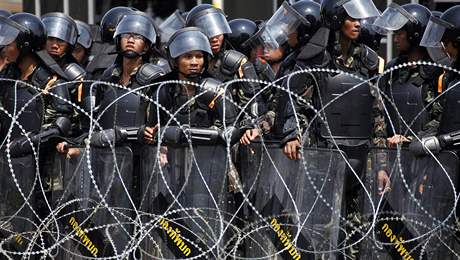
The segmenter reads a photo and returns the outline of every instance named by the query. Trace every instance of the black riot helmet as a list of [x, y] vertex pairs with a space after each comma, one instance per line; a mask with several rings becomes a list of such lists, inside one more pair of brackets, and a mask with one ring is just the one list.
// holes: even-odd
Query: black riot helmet
[[77, 38], [77, 43], [81, 45], [82, 47], [86, 49], [90, 49], [93, 41], [92, 37], [91, 30], [90, 26], [84, 22], [78, 20], [74, 21], [76, 22], [79, 35], [78, 40]]
[[321, 5], [321, 14], [323, 25], [328, 28], [332, 31], [336, 31], [340, 29], [343, 23], [348, 16], [354, 19], [362, 19], [366, 18], [379, 16], [379, 12], [372, 1], [373, 0], [322, 0]]
[[[115, 40], [117, 48], [119, 52], [121, 51], [120, 40], [123, 34], [135, 34], [139, 35], [143, 37], [145, 41], [147, 46], [149, 46], [149, 53], [153, 47], [157, 40], [158, 35], [152, 18], [146, 14], [140, 11], [136, 11], [123, 17], [118, 24], [116, 28], [115, 32], [113, 36]], [[143, 56], [148, 53], [136, 53], [129, 51], [122, 54], [127, 57]]]
[[101, 36], [102, 42], [109, 43], [113, 43], [113, 35], [115, 31], [116, 27], [118, 23], [121, 19], [122, 17], [135, 11], [137, 11], [137, 9], [130, 7], [114, 7], [105, 13], [101, 20], [100, 26], [101, 32]]
[[297, 30], [298, 35], [297, 37], [300, 45], [304, 45], [311, 37], [321, 26], [321, 21], [320, 4], [312, 0], [303, 0], [295, 2], [292, 6], [292, 8], [305, 18], [310, 24], [300, 24]]
[[204, 34], [200, 28], [194, 27], [186, 27], [175, 32], [171, 37], [168, 43], [166, 48], [168, 55], [171, 67], [175, 69], [176, 65], [175, 60], [180, 56], [189, 52], [194, 51], [202, 51], [205, 55], [205, 64], [212, 56], [212, 52], [210, 44], [206, 34]]
[[49, 13], [42, 16], [41, 18], [46, 30], [48, 37], [54, 37], [66, 42], [70, 45], [70, 50], [74, 47], [77, 41], [78, 35], [78, 30], [77, 25], [73, 19], [69, 16], [63, 13], [53, 12], [54, 13]]
[[17, 46], [20, 51], [20, 57], [32, 53], [37, 52], [43, 49], [46, 42], [46, 33], [44, 25], [37, 16], [27, 13], [17, 13], [7, 18], [0, 16], [0, 46], [4, 46], [9, 44], [16, 40]]
[[199, 28], [210, 38], [218, 35], [231, 33], [230, 27], [226, 19], [226, 17], [223, 11], [209, 4], [202, 4], [196, 6], [189, 11], [186, 18], [186, 26], [194, 26]]
[[383, 13], [374, 23], [375, 26], [383, 30], [390, 31], [394, 31], [403, 30], [407, 32], [408, 39], [411, 46], [419, 46], [422, 37], [428, 23], [429, 19], [431, 15], [431, 11], [427, 8], [419, 4], [407, 4], [400, 6], [395, 3], [391, 3]]
[[[460, 6], [457, 5], [446, 10], [439, 18], [432, 15], [421, 40], [420, 45], [426, 47], [433, 61], [449, 66], [452, 65], [453, 60], [447, 53], [445, 46], [450, 42], [452, 43], [454, 48], [460, 49]], [[457, 63], [459, 58], [457, 56]]]
[[379, 30], [373, 25], [377, 17], [372, 17], [360, 20], [360, 32], [359, 37], [357, 40], [358, 43], [360, 43], [364, 44], [368, 46], [372, 49], [377, 52], [379, 49], [381, 44], [381, 40], [383, 36], [381, 32], [379, 34]]
[[0, 10], [0, 16], [7, 17], [9, 17], [12, 13], [7, 10], [1, 9]]
[[232, 33], [229, 34], [227, 39], [232, 48], [248, 56], [249, 57], [250, 48], [249, 44], [243, 44], [258, 31], [258, 27], [255, 22], [251, 21], [250, 19], [239, 18], [229, 21], [229, 25], [231, 29]]

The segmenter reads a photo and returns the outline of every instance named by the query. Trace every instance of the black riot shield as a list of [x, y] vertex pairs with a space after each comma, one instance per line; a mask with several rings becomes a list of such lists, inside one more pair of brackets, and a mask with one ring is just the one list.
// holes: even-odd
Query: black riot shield
[[252, 210], [250, 217], [251, 221], [237, 239], [244, 240], [246, 251], [246, 257], [269, 259], [336, 259], [339, 234], [339, 228], [345, 168], [345, 155], [336, 150], [304, 149], [303, 160], [291, 161], [284, 155], [279, 144], [255, 143], [243, 148], [241, 159], [241, 173], [243, 185], [243, 191], [249, 200]]
[[361, 247], [361, 258], [370, 259], [458, 259], [459, 238], [458, 229], [455, 225], [458, 188], [458, 157], [454, 152], [446, 151], [439, 154], [434, 157], [428, 156], [417, 157], [407, 150], [384, 150], [388, 153], [389, 161], [389, 171], [391, 182], [391, 188], [383, 196], [378, 194], [376, 174], [377, 166], [375, 162], [377, 150], [371, 150], [369, 157], [369, 169], [366, 187], [370, 194], [371, 198], [365, 198], [365, 212], [362, 226], [357, 229], [364, 237]]
[[[50, 177], [51, 202], [57, 221], [59, 233], [55, 232], [52, 241], [57, 244], [57, 258], [62, 259], [84, 259], [88, 257], [96, 257], [111, 256], [112, 252], [103, 252], [99, 251], [104, 247], [105, 234], [100, 229], [94, 229], [95, 223], [94, 210], [99, 200], [90, 197], [90, 190], [93, 185], [88, 165], [88, 150], [83, 148], [70, 148], [73, 149], [79, 149], [80, 153], [78, 156], [70, 158], [60, 154], [55, 154], [52, 159], [52, 169]], [[83, 233], [80, 231], [85, 229], [89, 231]]]
[[[133, 187], [133, 153], [129, 147], [124, 146], [113, 149], [91, 148], [89, 158], [90, 156], [91, 167], [88, 171], [91, 181], [88, 208], [90, 209], [91, 221], [94, 225], [93, 229], [98, 231], [103, 234], [103, 248], [97, 248], [98, 256], [115, 255], [120, 258], [128, 258], [128, 253], [132, 253], [133, 247], [136, 243], [134, 236], [134, 227], [136, 222], [134, 210]], [[79, 229], [81, 223], [76, 223], [72, 222], [73, 228]]]
[[228, 159], [227, 152], [224, 146], [214, 145], [195, 145], [191, 147], [187, 146], [167, 147], [167, 164], [161, 165], [157, 158], [157, 146], [148, 147], [144, 149], [141, 191], [141, 202], [140, 209], [143, 215], [143, 230], [139, 231], [144, 239], [141, 245], [142, 259], [151, 259], [155, 257], [174, 259], [179, 258], [187, 258], [199, 256], [203, 259], [223, 259], [224, 252], [223, 248], [225, 239], [224, 232], [228, 225], [225, 199], [227, 191], [227, 173]]
[[[140, 162], [141, 166], [140, 187], [141, 192], [140, 197], [139, 213], [145, 228], [139, 232], [143, 237], [140, 249], [142, 259], [153, 259], [154, 257], [169, 258], [174, 258], [174, 254], [168, 248], [166, 240], [159, 239], [157, 230], [153, 227], [157, 218], [167, 211], [173, 200], [173, 194], [176, 195], [179, 187], [179, 174], [172, 174], [173, 161], [161, 165], [158, 159], [161, 156], [159, 151], [160, 147], [152, 145], [145, 145], [142, 149], [141, 156], [142, 160]], [[168, 159], [182, 161], [176, 156], [169, 156]], [[171, 150], [170, 154], [174, 154]]]
[[34, 186], [38, 185], [38, 177], [36, 173], [36, 162], [33, 155], [16, 158], [12, 158], [8, 161], [6, 153], [2, 152], [0, 159], [0, 171], [2, 176], [0, 183], [0, 217], [0, 230], [2, 254], [12, 257], [17, 257], [18, 253], [31, 253], [36, 245], [33, 238], [35, 232], [38, 228], [37, 221]]

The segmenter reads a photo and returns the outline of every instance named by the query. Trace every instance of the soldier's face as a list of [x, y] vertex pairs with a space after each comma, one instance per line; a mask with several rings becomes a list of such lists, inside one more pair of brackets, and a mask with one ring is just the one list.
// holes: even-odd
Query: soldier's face
[[85, 57], [86, 53], [85, 49], [79, 44], [77, 44], [72, 53], [72, 55], [75, 59], [77, 62], [81, 64]]
[[278, 62], [282, 60], [284, 54], [284, 50], [281, 46], [280, 48], [272, 49], [274, 48], [265, 48], [264, 51], [264, 59], [270, 64]]
[[403, 53], [409, 51], [410, 47], [410, 44], [407, 35], [407, 31], [403, 30], [399, 30], [395, 32], [394, 36], [394, 40], [393, 40], [398, 50]]
[[297, 32], [294, 32], [288, 35], [288, 42], [289, 46], [294, 47], [298, 44], [298, 42], [297, 38], [298, 34]]
[[176, 61], [177, 61], [178, 69], [180, 73], [186, 76], [194, 74], [199, 74], [203, 71], [204, 61], [204, 55], [202, 51], [193, 51], [186, 53], [178, 57]]
[[359, 37], [360, 29], [360, 24], [359, 20], [354, 19], [350, 17], [348, 17], [344, 22], [342, 25], [341, 30], [342, 34], [347, 38], [351, 40], [355, 40]]
[[224, 35], [218, 35], [209, 39], [211, 47], [213, 54], [215, 54], [219, 53], [222, 47], [224, 39]]
[[46, 45], [46, 49], [49, 54], [53, 56], [61, 57], [65, 54], [67, 49], [69, 45], [68, 43], [64, 41], [57, 38], [52, 37], [48, 37], [47, 40]]
[[148, 47], [143, 37], [139, 35], [135, 34], [123, 34], [121, 38], [121, 43], [120, 41], [122, 51], [133, 51], [137, 53], [141, 53], [147, 51]]
[[258, 46], [252, 48], [250, 54], [250, 60], [251, 62], [255, 62], [257, 58], [261, 57], [262, 59], [263, 57], [263, 47], [262, 45], [258, 45]]
[[16, 61], [19, 56], [20, 52], [20, 51], [17, 46], [16, 41], [13, 41], [13, 42], [3, 47], [0, 52], [0, 66], [8, 64]]
[[455, 60], [457, 60], [458, 56], [458, 51], [459, 53], [458, 47], [457, 49], [452, 41], [449, 41], [445, 43], [444, 42], [445, 50], [450, 57]]

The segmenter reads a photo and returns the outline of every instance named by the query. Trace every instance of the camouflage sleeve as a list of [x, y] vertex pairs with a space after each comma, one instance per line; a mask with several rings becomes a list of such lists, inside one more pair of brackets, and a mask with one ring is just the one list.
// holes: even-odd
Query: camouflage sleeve
[[383, 105], [383, 101], [381, 95], [373, 88], [371, 88], [371, 94], [374, 96], [372, 112], [373, 116], [373, 137], [372, 142], [375, 147], [386, 148], [387, 126], [386, 126], [384, 110]]
[[422, 130], [418, 134], [422, 136], [435, 135], [438, 131], [442, 115], [443, 109], [441, 99], [436, 99], [437, 95], [434, 87], [430, 87], [426, 92], [425, 105], [427, 108], [429, 116], [428, 115], [429, 120], [422, 128]]
[[[382, 97], [376, 89], [371, 87], [371, 93], [374, 97], [373, 106], [373, 135], [372, 142], [374, 147], [379, 148], [387, 148], [386, 141], [387, 133], [385, 117], [384, 110], [384, 106]], [[378, 167], [380, 170], [384, 170], [388, 172], [388, 156], [384, 149], [377, 151], [376, 158]]]
[[291, 79], [290, 84], [294, 84], [289, 87], [292, 92], [292, 94], [296, 94], [298, 96], [291, 95], [292, 100], [288, 97], [287, 99], [286, 120], [283, 127], [283, 142], [289, 141], [297, 138], [300, 142], [303, 132], [307, 129], [309, 122], [308, 115], [312, 108], [312, 101], [315, 85], [315, 80], [311, 75], [307, 74], [298, 74], [298, 77]]

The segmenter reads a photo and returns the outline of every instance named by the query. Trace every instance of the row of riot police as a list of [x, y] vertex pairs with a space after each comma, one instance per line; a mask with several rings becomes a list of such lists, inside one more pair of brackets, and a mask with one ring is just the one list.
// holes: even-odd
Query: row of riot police
[[[114, 7], [103, 16], [100, 26], [92, 27], [61, 13], [50, 13], [39, 17], [26, 13], [0, 13], [0, 112], [2, 195], [6, 198], [2, 203], [0, 229], [2, 252], [6, 257], [77, 259], [88, 257], [115, 257], [119, 259], [184, 258], [222, 259], [235, 257], [333, 259], [453, 258], [460, 248], [456, 212], [458, 197], [458, 158], [456, 152], [459, 124], [455, 111], [460, 97], [456, 89], [460, 30], [460, 7], [456, 6], [439, 15], [419, 4], [391, 5], [382, 13], [368, 0], [332, 1], [301, 0], [289, 5], [286, 1], [267, 21], [253, 21], [241, 18], [228, 21], [223, 10], [202, 3], [185, 13], [175, 12], [157, 27], [150, 16], [134, 8]], [[392, 31], [399, 56], [387, 63], [377, 54], [381, 38]], [[100, 35], [93, 39], [95, 28]]]

